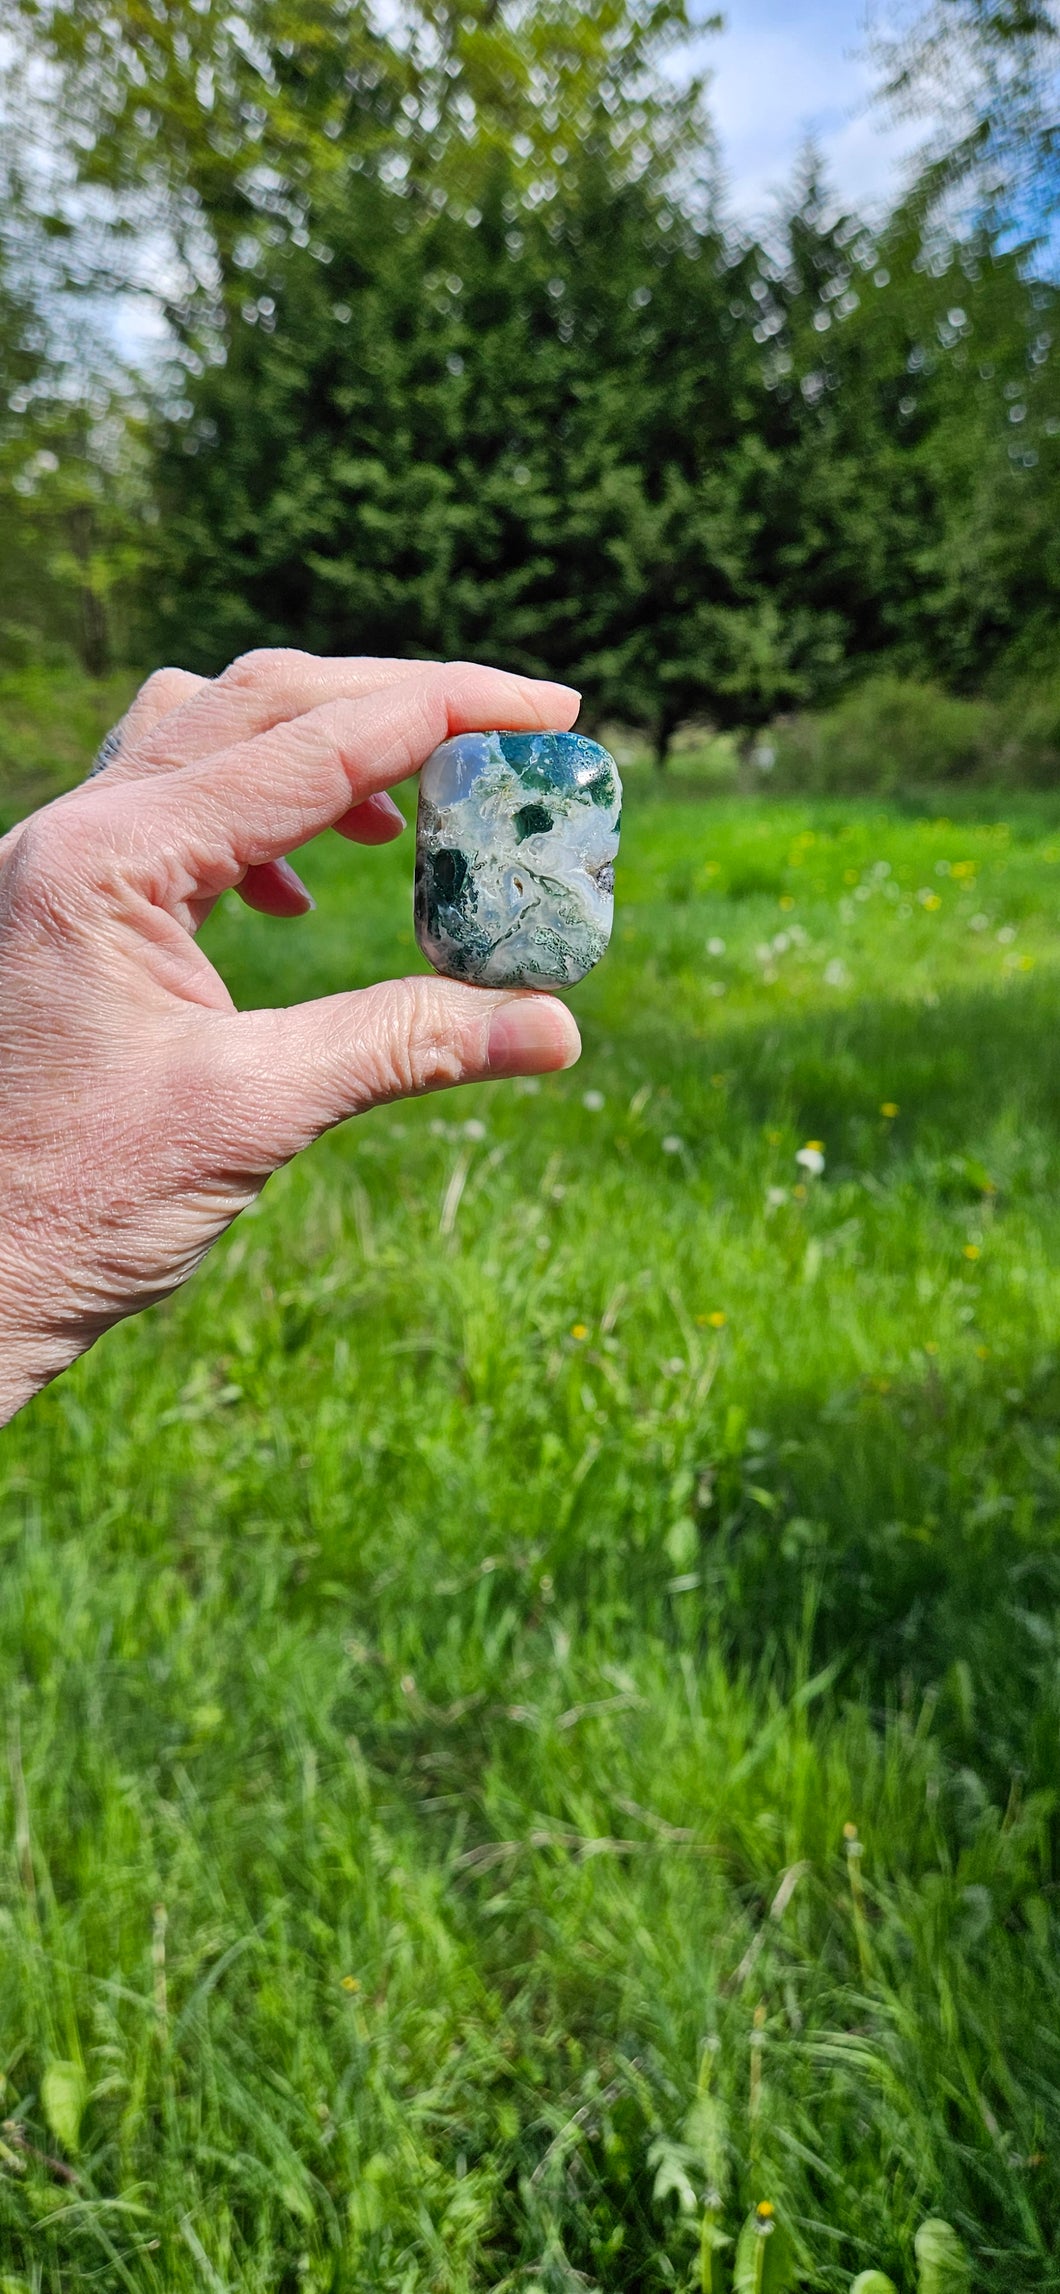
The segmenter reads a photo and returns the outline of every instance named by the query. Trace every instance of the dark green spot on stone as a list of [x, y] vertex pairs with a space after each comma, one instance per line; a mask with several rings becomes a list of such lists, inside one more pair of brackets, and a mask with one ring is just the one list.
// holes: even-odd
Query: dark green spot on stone
[[450, 905], [458, 902], [469, 875], [469, 862], [466, 854], [457, 848], [442, 848], [430, 857], [430, 867], [433, 880], [432, 890], [437, 901]]
[[530, 803], [521, 807], [513, 816], [513, 823], [520, 841], [534, 834], [542, 834], [548, 832], [553, 826], [552, 814], [542, 805]]

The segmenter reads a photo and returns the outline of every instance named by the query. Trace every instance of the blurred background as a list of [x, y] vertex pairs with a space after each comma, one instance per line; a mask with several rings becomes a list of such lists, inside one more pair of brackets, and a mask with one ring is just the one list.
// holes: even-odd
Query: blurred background
[[[177, 1298], [111, 1333], [4, 1431], [0, 1459], [0, 2294], [1023, 2294], [1059, 2294], [1060, 2124], [1060, 17], [1037, 0], [733, 1], [723, 21], [659, 0], [0, 0], [0, 826], [81, 775], [143, 673], [162, 658], [209, 672], [248, 645], [480, 655], [574, 679], [628, 778], [608, 959], [571, 993], [586, 1048], [574, 1071], [376, 1109], [282, 1171]], [[317, 911], [283, 927], [223, 899], [203, 940], [241, 1007], [329, 993], [414, 968], [411, 836], [371, 853], [328, 835], [298, 856]]]
[[665, 763], [682, 743], [716, 780], [772, 773], [778, 786], [860, 787], [981, 778], [1051, 783], [1060, 765], [1060, 675], [1052, 655], [1060, 610], [1060, 386], [1055, 356], [1056, 22], [1029, 0], [942, 0], [863, 13], [849, 0], [745, 0], [725, 21], [674, 0], [453, 0], [144, 4], [4, 0], [0, 261], [0, 675], [77, 667], [89, 681], [163, 657], [208, 672], [251, 644], [489, 657], [578, 682], [589, 727], [624, 727], [627, 751]]

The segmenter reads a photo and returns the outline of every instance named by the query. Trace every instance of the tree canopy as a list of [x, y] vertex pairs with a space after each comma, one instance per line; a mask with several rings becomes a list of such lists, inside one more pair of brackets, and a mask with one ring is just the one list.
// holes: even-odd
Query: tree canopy
[[[81, 257], [81, 287], [139, 279], [152, 249], [171, 329], [169, 367], [146, 416], [126, 416], [56, 366], [54, 333], [10, 251], [0, 286], [12, 500], [28, 551], [105, 608], [120, 589], [137, 601], [140, 648], [209, 669], [246, 644], [283, 641], [336, 650], [490, 654], [580, 683], [590, 721], [617, 715], [646, 728], [660, 753], [690, 715], [749, 732], [780, 711], [826, 699], [877, 663], [967, 689], [1031, 662], [1060, 614], [1056, 544], [1060, 411], [1052, 359], [1057, 292], [995, 209], [940, 212], [938, 158], [879, 227], [839, 211], [811, 153], [792, 189], [784, 229], [766, 245], [726, 223], [701, 85], [676, 70], [688, 26], [683, 0], [612, 0], [588, 13], [566, 0], [418, 0], [382, 31], [360, 1], [257, 0], [234, 11], [211, 0], [0, 0], [0, 23], [21, 40], [23, 98], [45, 74], [69, 165], [10, 206], [59, 253], [78, 241], [78, 198], [96, 220], [97, 271]], [[939, 20], [978, 56], [1050, 38], [1051, 11], [939, 0]], [[57, 440], [23, 451], [47, 420]], [[931, 25], [916, 52], [930, 69]]]

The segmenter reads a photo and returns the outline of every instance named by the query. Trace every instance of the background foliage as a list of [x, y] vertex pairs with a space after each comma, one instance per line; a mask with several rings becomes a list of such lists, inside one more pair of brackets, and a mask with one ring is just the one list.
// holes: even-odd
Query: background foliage
[[[688, 25], [680, 0], [615, 0], [586, 12], [564, 0], [411, 7], [384, 33], [361, 5], [88, 7], [6, 0], [0, 13], [22, 67], [12, 80], [0, 326], [7, 412], [0, 475], [13, 536], [4, 626], [75, 644], [93, 672], [130, 649], [211, 670], [243, 645], [280, 638], [330, 650], [491, 654], [578, 680], [592, 721], [623, 718], [666, 754], [677, 725], [697, 716], [744, 736], [779, 715], [822, 706], [876, 671], [993, 699], [1037, 683], [1060, 613], [1060, 401], [1053, 358], [1057, 293], [1047, 272], [1051, 181], [1043, 139], [1053, 35], [1049, 12], [948, 4], [886, 55], [891, 101], [960, 71], [960, 131], [875, 228], [837, 210], [810, 154], [766, 245], [732, 229], [716, 173], [704, 92], [676, 67]], [[149, 298], [168, 324], [169, 369], [125, 397], [84, 346], [58, 342], [56, 309], [97, 313], [101, 287]], [[992, 135], [992, 193], [972, 165]], [[47, 90], [51, 143], [38, 128]]]

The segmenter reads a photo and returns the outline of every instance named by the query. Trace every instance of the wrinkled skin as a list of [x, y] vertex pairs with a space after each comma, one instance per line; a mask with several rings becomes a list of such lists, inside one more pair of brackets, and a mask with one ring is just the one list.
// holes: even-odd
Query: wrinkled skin
[[579, 701], [571, 689], [476, 665], [337, 659], [274, 650], [248, 655], [211, 682], [168, 668], [152, 677], [132, 705], [107, 768], [0, 840], [0, 1420], [7, 1417], [115, 1322], [176, 1289], [275, 1170], [327, 1128], [382, 1101], [451, 1084], [562, 1068], [578, 1057], [578, 1030], [563, 1004], [543, 995], [484, 990], [437, 978], [409, 978], [280, 1010], [239, 1013], [194, 936], [219, 895], [236, 887], [249, 904], [275, 917], [300, 915], [313, 905], [284, 855], [329, 826], [362, 843], [386, 842], [403, 824], [385, 788], [412, 774], [440, 741], [462, 730], [569, 728]]

